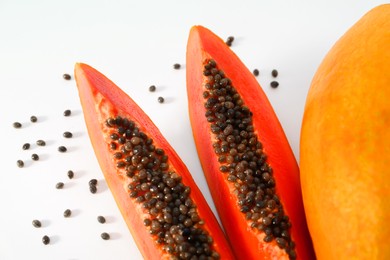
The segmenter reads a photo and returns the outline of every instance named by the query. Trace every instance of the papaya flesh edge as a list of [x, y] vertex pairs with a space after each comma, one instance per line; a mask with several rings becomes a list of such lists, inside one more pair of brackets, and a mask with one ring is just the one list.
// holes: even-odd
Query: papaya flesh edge
[[388, 241], [390, 237], [390, 177], [389, 173], [390, 159], [390, 29], [390, 4], [384, 4], [375, 7], [366, 13], [339, 38], [325, 56], [313, 78], [306, 100], [301, 130], [300, 151], [301, 183], [308, 224], [318, 259], [390, 259], [390, 246]]
[[119, 116], [130, 119], [136, 123], [140, 130], [152, 138], [155, 146], [163, 149], [168, 158], [169, 168], [182, 177], [182, 183], [191, 188], [190, 197], [196, 205], [199, 216], [204, 222], [202, 229], [206, 230], [213, 239], [212, 247], [219, 255], [221, 259], [234, 259], [232, 251], [219, 224], [185, 165], [151, 120], [131, 98], [104, 75], [88, 65], [78, 62], [75, 66], [75, 75], [80, 99], [89, 136], [96, 156], [108, 186], [127, 225], [141, 253], [145, 259], [171, 259], [172, 255], [163, 250], [162, 246], [157, 244], [143, 223], [143, 217], [147, 216], [147, 212], [129, 196], [127, 176], [119, 174], [113, 159], [112, 153], [107, 142], [107, 133], [103, 132], [105, 121], [108, 117]]
[[226, 180], [226, 173], [221, 173], [219, 162], [212, 145], [214, 138], [205, 115], [205, 100], [202, 95], [205, 90], [205, 82], [206, 78], [203, 74], [205, 61], [212, 59], [223, 72], [240, 95], [243, 101], [253, 114], [252, 119], [253, 125], [259, 141], [262, 143], [264, 152], [267, 156], [267, 160], [272, 168], [275, 181], [276, 193], [279, 197], [285, 213], [289, 218], [292, 224], [290, 231], [291, 237], [295, 244], [296, 259], [315, 259], [312, 243], [307, 227], [304, 211], [300, 186], [299, 171], [297, 163], [281, 126], [266, 96], [256, 79], [224, 41], [209, 30], [201, 26], [194, 26], [191, 30], [188, 41], [187, 50], [187, 88], [189, 107], [189, 114], [197, 150], [206, 179], [224, 229], [238, 259], [288, 259], [286, 252], [278, 247], [274, 240], [267, 243], [263, 241], [265, 233], [253, 229], [238, 206], [237, 196], [233, 194], [234, 186]]

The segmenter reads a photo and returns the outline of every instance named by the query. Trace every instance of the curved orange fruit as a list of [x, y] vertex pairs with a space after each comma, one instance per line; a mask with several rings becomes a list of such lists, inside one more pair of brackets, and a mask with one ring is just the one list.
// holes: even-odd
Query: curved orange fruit
[[304, 202], [309, 227], [318, 259], [390, 259], [390, 247], [388, 241], [390, 237], [390, 171], [390, 4], [373, 8], [339, 39], [324, 59], [313, 79], [307, 98], [302, 126], [300, 155], [301, 179]]

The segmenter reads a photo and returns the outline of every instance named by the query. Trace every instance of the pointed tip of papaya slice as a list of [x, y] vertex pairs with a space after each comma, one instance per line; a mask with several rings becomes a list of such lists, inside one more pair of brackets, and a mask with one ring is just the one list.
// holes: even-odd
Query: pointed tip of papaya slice
[[[279, 258], [315, 259], [312, 243], [307, 227], [304, 211], [300, 186], [298, 166], [283, 130], [271, 105], [256, 79], [224, 41], [208, 29], [198, 25], [191, 28], [187, 48], [187, 88], [190, 118], [198, 154], [215, 204], [222, 223], [238, 259]], [[284, 228], [277, 224], [276, 212], [283, 217], [291, 228], [286, 228], [283, 236], [278, 232]], [[275, 211], [266, 209], [265, 203], [277, 204], [280, 209]], [[263, 194], [270, 194], [267, 200]], [[272, 176], [272, 184], [268, 182]]]
[[185, 165], [150, 119], [130, 97], [105, 76], [90, 66], [82, 63], [76, 63], [75, 68], [75, 77], [90, 139], [107, 184], [138, 247], [145, 259], [170, 259], [174, 257], [208, 256], [214, 259], [234, 259], [232, 251], [216, 219]]

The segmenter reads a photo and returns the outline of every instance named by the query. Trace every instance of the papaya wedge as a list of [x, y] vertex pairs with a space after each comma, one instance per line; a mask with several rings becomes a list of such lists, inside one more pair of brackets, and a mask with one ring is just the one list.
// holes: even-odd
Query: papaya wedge
[[195, 26], [191, 29], [188, 41], [186, 65], [189, 114], [196, 146], [203, 170], [221, 221], [235, 253], [238, 259], [315, 259], [312, 243], [307, 227], [301, 194], [299, 170], [297, 163], [283, 130], [271, 105], [256, 79], [224, 41], [209, 30], [201, 26]]
[[130, 97], [105, 76], [93, 68], [85, 64], [79, 63], [75, 65], [75, 76], [85, 120], [91, 142], [98, 161], [108, 186], [138, 247], [145, 259], [189, 259], [193, 257], [201, 259], [235, 259], [223, 232], [188, 170], [179, 157], [147, 115], [142, 110]]

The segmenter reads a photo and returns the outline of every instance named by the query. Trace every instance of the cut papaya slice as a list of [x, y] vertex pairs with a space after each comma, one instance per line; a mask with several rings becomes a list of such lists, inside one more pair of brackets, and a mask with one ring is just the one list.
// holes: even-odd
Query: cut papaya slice
[[298, 166], [283, 130], [271, 105], [256, 79], [224, 41], [209, 30], [201, 26], [193, 26], [189, 36], [187, 50], [187, 87], [190, 119], [197, 149], [204, 173], [223, 226], [238, 259], [315, 259], [311, 239], [307, 228], [302, 199]]
[[220, 226], [186, 167], [179, 157], [150, 119], [133, 100], [106, 77], [90, 66], [80, 63], [75, 65], [75, 75], [86, 124], [93, 148], [107, 183], [126, 223], [135, 240], [140, 251], [145, 259], [189, 259], [193, 257], [201, 259], [234, 259], [233, 254]]

